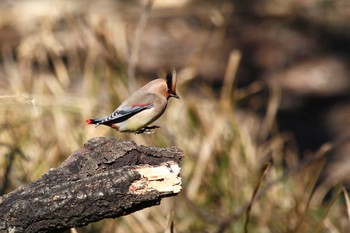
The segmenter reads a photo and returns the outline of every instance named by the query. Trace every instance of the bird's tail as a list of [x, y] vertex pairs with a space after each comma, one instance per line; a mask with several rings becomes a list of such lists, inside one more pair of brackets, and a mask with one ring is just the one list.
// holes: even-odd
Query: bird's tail
[[97, 127], [101, 122], [102, 120], [99, 118], [95, 118], [97, 119], [88, 119], [87, 118], [86, 123], [91, 124], [95, 124]]

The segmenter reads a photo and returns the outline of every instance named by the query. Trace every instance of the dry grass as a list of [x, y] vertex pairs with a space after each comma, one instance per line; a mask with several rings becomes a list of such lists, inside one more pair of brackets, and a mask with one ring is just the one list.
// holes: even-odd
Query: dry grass
[[[8, 25], [19, 41], [15, 50], [8, 44], [3, 43], [1, 48], [0, 79], [0, 177], [2, 194], [38, 178], [51, 167], [56, 167], [71, 153], [81, 147], [86, 140], [99, 136], [110, 136], [134, 140], [140, 144], [156, 146], [177, 146], [185, 152], [186, 158], [182, 164], [183, 192], [177, 197], [163, 200], [160, 206], [149, 208], [119, 219], [109, 219], [75, 230], [76, 232], [264, 232], [332, 232], [349, 232], [349, 195], [339, 186], [318, 186], [319, 177], [326, 161], [325, 156], [332, 147], [327, 145], [315, 153], [310, 153], [304, 162], [299, 159], [293, 136], [278, 131], [274, 121], [281, 93], [277, 86], [271, 84], [255, 83], [245, 89], [234, 90], [234, 79], [241, 55], [239, 51], [233, 51], [227, 63], [227, 70], [220, 98], [216, 97], [213, 90], [204, 84], [198, 87], [198, 93], [193, 93], [189, 84], [197, 72], [189, 65], [178, 70], [179, 76], [178, 92], [182, 100], [171, 100], [167, 111], [159, 121], [162, 128], [154, 135], [121, 134], [106, 127], [94, 128], [85, 124], [85, 119], [109, 113], [128, 95], [127, 67], [129, 54], [132, 50], [128, 41], [128, 26], [123, 18], [124, 14], [113, 14], [120, 6], [109, 2], [91, 7], [82, 4], [60, 1], [54, 7], [36, 2], [29, 6], [36, 10], [27, 12], [29, 5], [2, 6], [1, 12], [7, 12], [0, 22], [0, 26]], [[238, 100], [252, 98], [261, 88], [267, 88], [269, 95], [266, 114], [262, 120], [252, 112], [240, 110], [236, 105]], [[136, 81], [139, 86], [145, 82], [136, 75]], [[195, 53], [193, 60], [200, 59]], [[324, 201], [326, 193], [330, 196]], [[132, 22], [138, 22], [136, 16]], [[25, 27], [23, 21], [30, 26]]]

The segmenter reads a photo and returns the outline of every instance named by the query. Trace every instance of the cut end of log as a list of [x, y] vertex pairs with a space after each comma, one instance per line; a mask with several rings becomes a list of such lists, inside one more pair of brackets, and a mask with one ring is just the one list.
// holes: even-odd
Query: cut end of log
[[161, 166], [155, 166], [143, 165], [139, 166], [134, 170], [141, 174], [141, 179], [133, 182], [129, 188], [129, 191], [134, 194], [145, 194], [152, 191], [165, 192], [173, 193], [173, 194], [181, 192], [181, 185], [180, 168], [178, 164], [172, 161], [161, 163]]

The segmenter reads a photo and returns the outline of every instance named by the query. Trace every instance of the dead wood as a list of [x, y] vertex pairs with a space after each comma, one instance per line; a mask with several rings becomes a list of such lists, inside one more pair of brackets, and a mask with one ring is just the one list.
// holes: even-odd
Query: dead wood
[[140, 146], [131, 141], [125, 141], [114, 138], [106, 138], [101, 137], [91, 139], [80, 149], [67, 158], [58, 168], [52, 169], [38, 180], [30, 184], [20, 187], [12, 192], [0, 197], [0, 231], [15, 232], [43, 232], [54, 231], [59, 232], [74, 227], [82, 226], [107, 218], [116, 218], [160, 203], [161, 199], [165, 197], [177, 195], [181, 189], [181, 183], [179, 162], [183, 159], [183, 152], [174, 147], [170, 148], [160, 148]]

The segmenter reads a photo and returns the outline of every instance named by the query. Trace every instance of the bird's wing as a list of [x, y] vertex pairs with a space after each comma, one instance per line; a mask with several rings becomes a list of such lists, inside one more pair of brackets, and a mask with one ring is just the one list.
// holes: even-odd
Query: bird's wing
[[99, 121], [98, 124], [104, 124], [108, 125], [112, 124], [119, 123], [128, 119], [134, 115], [144, 110], [149, 109], [154, 107], [154, 103], [156, 98], [160, 98], [155, 95], [156, 94], [147, 93], [147, 94], [140, 96], [142, 95], [132, 96], [134, 97], [128, 99], [121, 104], [113, 113], [108, 116], [102, 118], [94, 119]]
[[98, 119], [94, 119], [96, 120], [100, 120], [101, 121], [97, 123], [100, 124], [104, 124], [108, 125], [122, 122], [128, 119], [134, 115], [146, 109], [149, 109], [153, 107], [153, 105], [154, 104], [149, 103], [145, 104], [135, 105], [130, 107], [126, 107], [120, 110], [115, 110], [113, 113], [106, 117]]
[[144, 103], [146, 104], [136, 104], [129, 107], [125, 107], [119, 110], [114, 111], [119, 115], [125, 115], [134, 114], [139, 112], [145, 109], [148, 109], [153, 107], [153, 104], [149, 103]]

